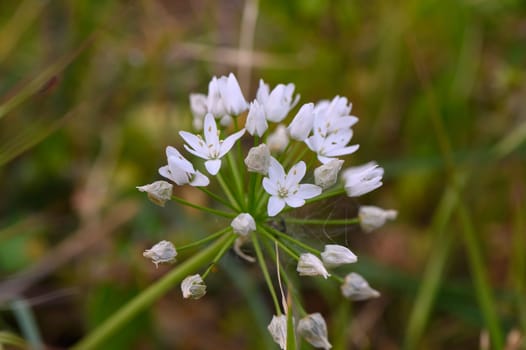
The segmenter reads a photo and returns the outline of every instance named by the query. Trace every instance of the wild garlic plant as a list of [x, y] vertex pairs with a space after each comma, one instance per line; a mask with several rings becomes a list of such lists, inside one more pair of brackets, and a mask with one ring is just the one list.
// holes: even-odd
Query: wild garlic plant
[[[179, 135], [184, 143], [184, 149], [166, 148], [167, 164], [159, 169], [159, 174], [168, 181], [159, 181], [137, 188], [147, 194], [154, 203], [164, 206], [166, 201], [170, 200], [199, 209], [208, 214], [225, 218], [225, 227], [188, 246], [176, 248], [171, 242], [162, 241], [143, 253], [155, 263], [173, 262], [178, 250], [218, 242], [212, 260], [203, 262], [204, 272], [195, 271], [181, 282], [183, 297], [197, 299], [206, 295], [206, 282], [212, 268], [229, 249], [233, 249], [242, 259], [259, 264], [275, 308], [275, 315], [267, 327], [273, 339], [284, 350], [290, 343], [290, 336], [299, 335], [315, 347], [327, 349], [331, 348], [324, 319], [319, 313], [307, 313], [295, 298], [286, 298], [284, 290], [293, 288], [281, 261], [285, 256], [296, 261], [297, 273], [301, 276], [318, 276], [325, 279], [331, 278], [340, 283], [343, 296], [353, 300], [363, 300], [380, 296], [363, 277], [353, 272], [341, 278], [331, 271], [339, 265], [356, 263], [357, 257], [348, 247], [328, 243], [322, 251], [284, 231], [276, 223], [282, 221], [287, 222], [287, 214], [296, 208], [344, 194], [355, 198], [382, 186], [383, 169], [374, 162], [344, 169], [344, 157], [356, 152], [359, 146], [350, 144], [357, 117], [351, 115], [351, 105], [345, 97], [336, 97], [329, 101], [303, 104], [291, 115], [299, 101], [293, 84], [279, 84], [272, 89], [261, 80], [254, 101], [247, 103], [234, 74], [210, 80], [207, 94], [191, 94], [190, 100], [195, 132], [180, 131]], [[334, 221], [341, 224], [360, 225], [366, 233], [381, 226], [387, 221], [396, 217], [396, 211], [370, 206], [361, 206], [358, 217]], [[193, 186], [203, 191], [217, 205], [205, 207], [173, 195], [173, 186]], [[275, 262], [277, 281], [273, 281], [267, 262]], [[295, 222], [302, 224], [317, 223], [308, 219], [295, 218]], [[254, 254], [248, 254], [242, 248], [252, 244]], [[328, 218], [325, 223], [332, 224]]]

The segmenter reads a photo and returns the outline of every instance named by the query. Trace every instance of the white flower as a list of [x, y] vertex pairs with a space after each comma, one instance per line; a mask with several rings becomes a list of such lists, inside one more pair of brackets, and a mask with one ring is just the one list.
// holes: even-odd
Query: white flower
[[191, 93], [190, 96], [190, 108], [193, 115], [193, 125], [194, 129], [199, 131], [202, 130], [204, 117], [207, 112], [207, 95], [196, 93]]
[[286, 116], [290, 110], [294, 107], [299, 100], [299, 95], [296, 96], [293, 101], [293, 96], [295, 87], [294, 84], [286, 84], [288, 85], [279, 84], [269, 93], [269, 86], [262, 80], [260, 80], [260, 84], [256, 96], [256, 100], [264, 107], [266, 120], [277, 123], [281, 122]]
[[172, 195], [173, 185], [165, 181], [157, 181], [148, 185], [140, 186], [135, 187], [142, 192], [146, 192], [149, 199], [154, 203], [160, 206], [164, 206], [166, 201], [170, 200]]
[[355, 263], [357, 260], [357, 256], [353, 253], [346, 247], [339, 245], [325, 245], [325, 248], [321, 255], [324, 265], [329, 268], [333, 268], [344, 264]]
[[329, 342], [328, 339], [326, 322], [320, 313], [314, 313], [307, 316], [299, 320], [297, 329], [299, 334], [307, 341], [313, 346], [317, 348], [323, 348], [327, 350], [332, 348], [332, 346]]
[[256, 231], [256, 224], [254, 218], [250, 214], [246, 213], [241, 213], [233, 219], [231, 223], [231, 227], [233, 228], [234, 233], [243, 236], [247, 236], [251, 232]]
[[227, 115], [237, 115], [248, 109], [248, 104], [244, 98], [237, 80], [231, 72], [228, 77], [222, 76], [219, 78], [213, 77], [209, 84], [207, 100], [207, 111], [217, 118], [221, 118]]
[[173, 244], [169, 241], [163, 240], [154, 245], [151, 249], [148, 249], [143, 252], [143, 256], [152, 260], [153, 264], [154, 263], [157, 268], [159, 263], [166, 263], [175, 261], [175, 257], [177, 256], [177, 251]]
[[341, 129], [336, 132], [324, 136], [315, 126], [313, 135], [306, 139], [305, 142], [310, 149], [316, 153], [317, 153], [318, 160], [324, 164], [336, 157], [350, 154], [355, 152], [359, 147], [359, 145], [355, 145], [347, 146], [351, 139], [353, 134], [352, 129]]
[[269, 147], [272, 152], [282, 152], [286, 148], [289, 143], [289, 138], [286, 127], [282, 124], [279, 124], [275, 129], [273, 133], [270, 134], [267, 138], [267, 143]]
[[279, 345], [281, 349], [286, 349], [287, 337], [287, 319], [286, 315], [280, 315], [278, 316], [274, 315], [270, 323], [267, 328], [271, 335], [274, 341]]
[[288, 127], [288, 131], [291, 138], [300, 141], [304, 141], [309, 135], [311, 131], [313, 126], [314, 116], [314, 103], [309, 103], [302, 106]]
[[256, 135], [260, 137], [263, 135], [268, 128], [268, 124], [265, 116], [265, 112], [263, 106], [256, 100], [251, 103], [248, 115], [246, 121], [245, 128], [250, 135]]
[[263, 175], [267, 175], [270, 164], [270, 156], [271, 158], [269, 147], [265, 144], [261, 144], [256, 147], [252, 147], [249, 151], [247, 156], [244, 161], [245, 165], [246, 165], [249, 172], [255, 172]]
[[211, 114], [207, 114], [205, 117], [204, 126], [204, 141], [201, 137], [185, 131], [180, 131], [180, 135], [186, 143], [184, 146], [189, 152], [201, 158], [206, 159], [205, 166], [208, 172], [212, 175], [216, 175], [221, 167], [221, 159], [233, 146], [237, 140], [243, 136], [245, 129], [243, 129], [229, 136], [224, 140], [219, 140], [219, 134], [215, 120]]
[[397, 215], [397, 210], [385, 210], [381, 208], [374, 206], [360, 206], [358, 215], [360, 220], [360, 225], [364, 232], [370, 232], [384, 225], [387, 220], [392, 220], [396, 219]]
[[187, 277], [182, 281], [181, 286], [182, 293], [184, 298], [200, 299], [202, 297], [206, 294], [206, 286], [202, 278], [199, 274], [191, 275]]
[[194, 169], [193, 165], [180, 154], [174, 147], [168, 146], [166, 150], [168, 165], [161, 167], [158, 171], [160, 175], [173, 181], [178, 185], [182, 185], [189, 184], [193, 186], [207, 186], [209, 183], [209, 179], [200, 172]]
[[382, 177], [384, 172], [383, 168], [379, 167], [375, 162], [370, 162], [360, 166], [348, 168], [341, 173], [344, 180], [344, 186], [348, 196], [353, 197], [357, 197], [372, 191], [382, 186]]
[[356, 301], [366, 300], [371, 298], [375, 298], [380, 296], [379, 292], [371, 288], [366, 280], [360, 275], [356, 273], [352, 272], [346, 276], [344, 282], [341, 286], [341, 290], [343, 295], [351, 300]]
[[336, 96], [332, 101], [322, 101], [316, 104], [314, 109], [315, 117], [314, 128], [324, 137], [332, 133], [335, 133], [341, 130], [350, 130], [351, 127], [358, 122], [358, 118], [354, 116], [350, 116], [351, 106], [345, 97]]
[[266, 192], [271, 195], [268, 202], [267, 209], [269, 216], [274, 216], [281, 212], [286, 205], [296, 208], [304, 205], [306, 199], [312, 198], [320, 194], [322, 191], [321, 187], [311, 184], [299, 184], [305, 175], [306, 171], [306, 167], [305, 162], [301, 161], [292, 167], [286, 175], [281, 164], [275, 158], [271, 157], [268, 177], [263, 178], [263, 186]]
[[326, 279], [330, 275], [324, 266], [321, 260], [316, 256], [310, 253], [304, 253], [300, 255], [297, 266], [297, 272], [302, 276], [316, 276], [321, 275]]
[[326, 189], [334, 185], [337, 181], [338, 174], [344, 162], [343, 160], [333, 159], [327, 163], [320, 166], [316, 168], [314, 172], [315, 184], [319, 186], [323, 189]]

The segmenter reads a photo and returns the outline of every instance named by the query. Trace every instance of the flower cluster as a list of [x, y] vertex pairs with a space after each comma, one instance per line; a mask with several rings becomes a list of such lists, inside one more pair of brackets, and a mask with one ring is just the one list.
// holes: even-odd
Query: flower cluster
[[[287, 125], [288, 116], [300, 101], [293, 84], [279, 84], [272, 89], [261, 79], [254, 101], [247, 103], [234, 74], [210, 80], [207, 94], [191, 94], [190, 101], [196, 132], [179, 131], [184, 150], [197, 159], [190, 161], [175, 147], [166, 147], [167, 164], [159, 169], [159, 174], [177, 186], [190, 185], [202, 190], [217, 204], [213, 207], [203, 207], [173, 195], [173, 185], [165, 181], [139, 187], [155, 204], [164, 205], [169, 198], [228, 220], [223, 229], [185, 247], [178, 247], [179, 251], [216, 241], [219, 247], [212, 263], [216, 263], [227, 250], [232, 248], [243, 260], [259, 263], [277, 311], [268, 328], [273, 338], [283, 350], [286, 346], [287, 337], [297, 334], [315, 347], [330, 349], [325, 321], [320, 313], [306, 314], [293, 297], [286, 298], [283, 291], [292, 289], [290, 278], [284, 278], [285, 288], [281, 283], [281, 277], [289, 273], [280, 262], [283, 254], [296, 261], [299, 276], [319, 276], [333, 279], [341, 283], [342, 294], [352, 300], [363, 300], [380, 296], [360, 275], [352, 272], [345, 277], [336, 276], [334, 269], [342, 265], [355, 263], [358, 257], [345, 246], [327, 243], [322, 251], [299, 240], [276, 225], [279, 220], [285, 220], [289, 211], [317, 201], [346, 194], [350, 197], [361, 196], [382, 186], [383, 169], [374, 162], [344, 169], [345, 157], [357, 151], [358, 145], [350, 144], [358, 117], [351, 115], [351, 105], [346, 98], [337, 96], [331, 100], [302, 104]], [[325, 220], [323, 224], [336, 224], [361, 225], [364, 232], [370, 232], [396, 217], [396, 211], [369, 206], [362, 206], [357, 217], [340, 220]], [[181, 285], [184, 298], [200, 299], [206, 292], [205, 280], [213, 264], [204, 273], [188, 276]], [[171, 243], [164, 241], [144, 252], [144, 256], [151, 258], [155, 264], [173, 261], [177, 252]], [[275, 264], [281, 295], [280, 302], [265, 261], [270, 258]], [[288, 330], [287, 325], [296, 324], [290, 310], [304, 314], [293, 331]], [[294, 218], [301, 224], [320, 224], [314, 220]], [[241, 247], [251, 243], [253, 255], [245, 253]], [[250, 149], [244, 148], [248, 144], [254, 144]], [[218, 181], [213, 187], [213, 177]], [[287, 305], [286, 300], [291, 300], [292, 305]]]

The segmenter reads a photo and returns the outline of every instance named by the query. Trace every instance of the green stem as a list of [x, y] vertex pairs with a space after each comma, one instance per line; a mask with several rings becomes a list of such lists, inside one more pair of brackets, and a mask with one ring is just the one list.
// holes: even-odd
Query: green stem
[[286, 221], [287, 223], [291, 223], [309, 225], [341, 225], [358, 224], [359, 222], [359, 218], [345, 219], [333, 219], [335, 220], [327, 219], [307, 219], [295, 218], [287, 217]]
[[288, 235], [268, 225], [264, 224], [263, 227], [274, 235], [286, 240], [302, 248], [303, 249], [316, 255], [320, 255], [320, 251], [300, 241], [295, 239]]
[[227, 207], [233, 210], [235, 210], [235, 209], [231, 203], [225, 200], [218, 195], [210, 191], [203, 187], [198, 187], [201, 191], [213, 198], [215, 200], [221, 203]]
[[265, 261], [258, 239], [256, 232], [252, 232], [251, 237], [256, 254], [258, 262], [262, 271], [274, 304], [277, 314], [281, 314], [281, 308], [271, 279]]
[[233, 195], [230, 189], [224, 180], [221, 174], [222, 173], [218, 173], [216, 177], [223, 191], [227, 197], [236, 212], [240, 212], [241, 210], [241, 202], [239, 202], [237, 198]]
[[435, 298], [439, 288], [446, 264], [452, 248], [454, 235], [452, 230], [447, 230], [448, 223], [457, 204], [457, 198], [455, 195], [455, 190], [450, 186], [443, 195], [433, 220], [432, 231], [434, 234], [433, 242], [434, 240], [433, 248], [424, 273], [423, 279], [414, 302], [412, 308], [407, 327], [403, 349], [410, 350], [417, 349], [421, 338], [428, 322]]
[[233, 233], [225, 243], [221, 249], [214, 258], [205, 272], [202, 274], [203, 281], [206, 277], [221, 258], [230, 247], [237, 237], [238, 236], [234, 234]]
[[229, 236], [224, 236], [215, 242], [187, 260], [172, 270], [162, 278], [143, 291], [120, 309], [72, 348], [77, 350], [88, 349], [103, 349], [105, 341], [117, 332], [134, 318], [144, 311], [163, 295], [186, 277], [194, 272], [213, 258], [223, 247]]
[[232, 213], [230, 213], [206, 207], [189, 202], [181, 198], [173, 195], [171, 199], [181, 204], [206, 212], [216, 215], [228, 218], [232, 218], [236, 216], [236, 214]]
[[299, 255], [286, 245], [280, 240], [276, 239], [271, 233], [267, 231], [265, 227], [261, 227], [261, 233], [265, 236], [271, 241], [275, 242], [288, 254], [297, 261], [299, 259]]
[[499, 320], [494, 304], [494, 300], [487, 276], [478, 239], [475, 232], [469, 211], [461, 200], [458, 209], [458, 213], [463, 229], [465, 244], [467, 249], [470, 266], [473, 275], [474, 283], [477, 292], [476, 295], [484, 317], [491, 339], [494, 349], [502, 349], [504, 342]]
[[176, 248], [178, 252], [179, 252], [192, 248], [196, 246], [199, 246], [212, 240], [222, 235], [231, 230], [231, 229], [230, 225], [221, 230], [210, 235], [202, 239], [177, 248]]
[[231, 152], [227, 153], [227, 157], [231, 170], [232, 168], [232, 173], [234, 180], [234, 185], [235, 183], [237, 197], [236, 197], [241, 205], [242, 208], [246, 208], [246, 201], [245, 194], [243, 188], [241, 176], [238, 168], [233, 156]]

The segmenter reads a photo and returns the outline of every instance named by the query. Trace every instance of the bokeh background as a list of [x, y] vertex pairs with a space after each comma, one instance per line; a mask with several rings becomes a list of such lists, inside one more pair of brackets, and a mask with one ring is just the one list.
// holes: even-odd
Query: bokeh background
[[[319, 0], [67, 1], [0, 1], [0, 341], [15, 344], [22, 338], [54, 348], [70, 347], [127, 301], [171, 269], [169, 265], [156, 268], [142, 257], [142, 251], [163, 238], [182, 244], [213, 231], [217, 223], [171, 202], [163, 209], [152, 204], [134, 187], [159, 179], [156, 169], [165, 163], [164, 148], [182, 143], [176, 131], [190, 128], [189, 92], [205, 92], [211, 76], [236, 72], [248, 100], [253, 98], [260, 77], [272, 85], [293, 82], [305, 102], [346, 95], [353, 103], [353, 113], [360, 118], [353, 140], [362, 146], [350, 158], [352, 165], [376, 159], [386, 170], [384, 187], [348, 205], [370, 204], [399, 210], [399, 218], [371, 235], [347, 228], [292, 228], [293, 233], [315, 241], [347, 242], [361, 260], [352, 268], [362, 273], [383, 296], [375, 301], [351, 304], [343, 300], [333, 283], [301, 282], [306, 310], [321, 311], [328, 321], [331, 340], [341, 349], [489, 349], [489, 334], [496, 335], [508, 349], [518, 349], [526, 328], [526, 180], [526, 4], [518, 0], [323, 1]], [[178, 286], [112, 338], [106, 349], [276, 349], [265, 328], [271, 318], [270, 300], [258, 269], [229, 254], [208, 280], [208, 295], [197, 302], [182, 301]], [[185, 187], [178, 189], [180, 195], [206, 205], [201, 193]], [[352, 200], [341, 198], [326, 209], [347, 204]]]

